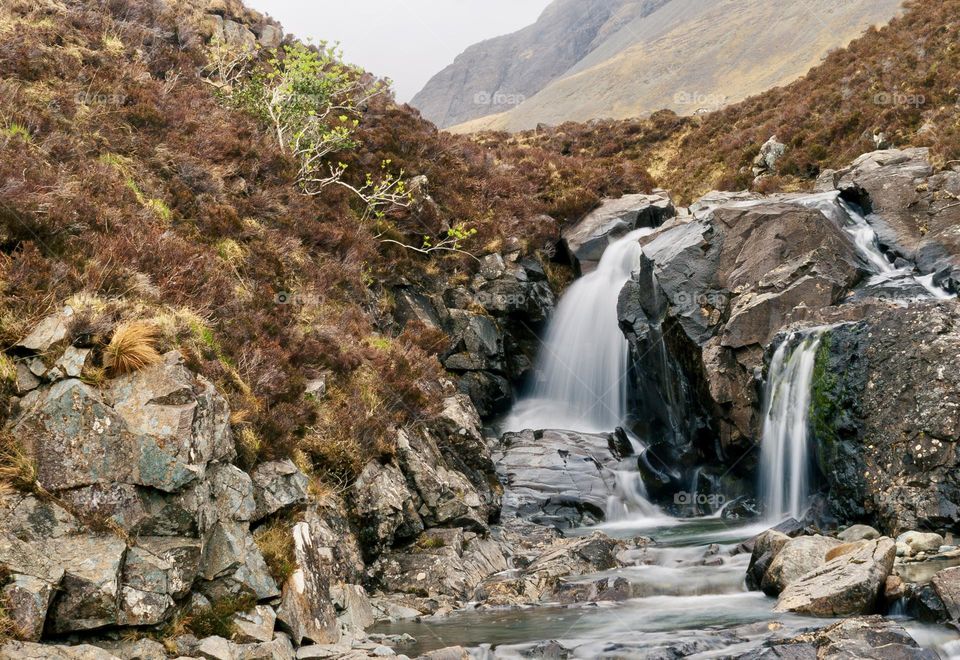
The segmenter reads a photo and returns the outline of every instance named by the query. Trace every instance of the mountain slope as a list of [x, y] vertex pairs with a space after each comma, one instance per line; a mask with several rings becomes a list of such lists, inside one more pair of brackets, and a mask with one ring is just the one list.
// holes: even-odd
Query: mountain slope
[[524, 130], [542, 123], [642, 116], [665, 107], [684, 115], [715, 109], [796, 79], [818, 63], [830, 49], [844, 46], [871, 25], [886, 22], [898, 12], [901, 0], [855, 0], [839, 3], [823, 0], [781, 4], [765, 0], [672, 0], [648, 15], [637, 15], [542, 90], [519, 105], [498, 114], [453, 127], [456, 132], [483, 130]]
[[521, 100], [535, 94], [580, 61], [624, 25], [643, 15], [647, 15], [671, 0], [556, 0], [543, 13], [536, 23], [515, 33], [482, 42], [467, 49], [449, 66], [434, 76], [410, 103], [426, 117], [442, 128], [501, 111]]

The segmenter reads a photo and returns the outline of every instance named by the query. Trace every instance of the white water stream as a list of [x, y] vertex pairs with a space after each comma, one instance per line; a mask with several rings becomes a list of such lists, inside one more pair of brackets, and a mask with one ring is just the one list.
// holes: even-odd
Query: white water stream
[[803, 333], [798, 345], [791, 338], [783, 341], [776, 351], [770, 365], [765, 397], [761, 451], [761, 478], [760, 489], [767, 518], [776, 522], [788, 516], [801, 520], [807, 505], [810, 487], [809, 464], [809, 417], [812, 383], [816, 356], [824, 329], [815, 329]]
[[536, 367], [537, 381], [530, 396], [518, 402], [503, 424], [503, 431], [518, 431], [526, 429], [562, 429], [589, 433], [610, 432], [622, 424], [627, 412], [627, 376], [629, 353], [628, 343], [619, 327], [617, 315], [617, 301], [621, 290], [637, 267], [642, 252], [638, 239], [654, 230], [639, 228], [613, 243], [605, 251], [596, 269], [570, 286], [560, 301], [547, 329]]

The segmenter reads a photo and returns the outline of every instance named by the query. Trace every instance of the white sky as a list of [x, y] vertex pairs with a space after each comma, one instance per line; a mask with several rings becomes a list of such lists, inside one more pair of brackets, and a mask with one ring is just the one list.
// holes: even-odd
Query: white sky
[[408, 101], [427, 81], [470, 45], [481, 40], [512, 32], [534, 22], [550, 0], [246, 0], [248, 5], [280, 21], [286, 31], [302, 38], [340, 42], [347, 60], [376, 74], [393, 79], [398, 101]]

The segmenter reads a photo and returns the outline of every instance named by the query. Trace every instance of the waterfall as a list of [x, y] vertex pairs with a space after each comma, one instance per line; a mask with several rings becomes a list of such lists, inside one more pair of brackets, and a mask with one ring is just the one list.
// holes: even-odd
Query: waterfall
[[810, 460], [808, 441], [812, 382], [817, 351], [825, 328], [801, 332], [799, 343], [795, 343], [793, 334], [778, 347], [771, 362], [766, 390], [761, 452], [761, 489], [768, 518], [778, 520], [788, 515], [801, 520], [808, 499], [810, 482], [809, 468]]
[[617, 303], [620, 292], [639, 263], [641, 248], [637, 240], [653, 229], [638, 229], [608, 246], [595, 270], [572, 284], [560, 301], [547, 329], [536, 367], [537, 381], [530, 396], [518, 402], [503, 424], [503, 431], [517, 431], [527, 429], [561, 429], [584, 432], [610, 432], [622, 424], [627, 412], [629, 347], [617, 320]]

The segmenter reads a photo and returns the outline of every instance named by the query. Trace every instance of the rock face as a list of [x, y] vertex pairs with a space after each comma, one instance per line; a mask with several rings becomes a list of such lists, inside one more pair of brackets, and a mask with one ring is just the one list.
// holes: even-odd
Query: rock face
[[579, 222], [562, 232], [563, 243], [574, 265], [581, 274], [586, 274], [595, 268], [607, 246], [634, 229], [658, 227], [675, 215], [675, 208], [666, 192], [652, 195], [627, 195], [621, 198], [606, 201]]
[[815, 372], [813, 426], [818, 460], [829, 485], [829, 501], [832, 513], [842, 521], [865, 521], [892, 535], [918, 529], [960, 529], [960, 483], [957, 479], [958, 458], [954, 442], [960, 433], [956, 411], [960, 401], [960, 308], [954, 300], [880, 311], [864, 321], [832, 329], [821, 345]]
[[506, 110], [537, 92], [580, 60], [630, 16], [643, 11], [650, 11], [668, 0], [657, 0], [635, 3], [624, 0], [561, 0], [550, 5], [535, 24], [513, 34], [491, 39], [471, 47], [456, 58], [455, 62], [433, 77], [410, 103], [441, 128]]
[[540, 523], [566, 528], [604, 519], [607, 512], [608, 498], [616, 491], [615, 471], [631, 458], [632, 450], [628, 441], [618, 434], [587, 434], [565, 431], [524, 431], [505, 434], [494, 457], [498, 471], [505, 486], [503, 516], [519, 516]]
[[[539, 346], [537, 331], [553, 309], [555, 299], [542, 265], [534, 259], [521, 259], [519, 250], [484, 257], [482, 267], [468, 285], [449, 288], [432, 295], [410, 287], [399, 287], [394, 293], [397, 303], [395, 315], [400, 326], [414, 323], [443, 332], [449, 339], [441, 358], [445, 367], [457, 377], [459, 390], [470, 397], [480, 414], [486, 417], [506, 410], [512, 400], [513, 387], [521, 381], [531, 368]], [[545, 217], [542, 224], [554, 226], [556, 222]]]
[[896, 552], [894, 540], [886, 537], [877, 540], [863, 542], [859, 549], [831, 560], [788, 585], [780, 595], [775, 611], [782, 612], [792, 612], [817, 616], [847, 616], [872, 613], [886, 581], [892, 570]]
[[915, 263], [923, 273], [935, 273], [934, 282], [950, 289], [960, 289], [960, 237], [954, 229], [960, 221], [960, 206], [956, 203], [960, 192], [960, 172], [946, 171], [935, 174], [929, 160], [928, 148], [898, 150], [894, 149], [865, 154], [843, 170], [824, 173], [821, 180], [823, 186], [835, 187], [870, 213], [870, 220], [875, 225], [881, 245], [894, 255]]
[[[759, 397], [756, 379], [764, 366], [764, 355], [779, 331], [793, 323], [809, 323], [841, 301], [862, 278], [862, 265], [852, 242], [835, 218], [809, 206], [804, 199], [788, 196], [759, 199], [718, 192], [691, 207], [692, 215], [681, 216], [640, 240], [644, 254], [637, 272], [620, 294], [618, 313], [634, 357], [634, 387], [635, 431], [649, 443], [650, 452], [659, 458], [663, 497], [669, 498], [692, 482], [692, 466], [733, 463], [751, 448], [758, 424]], [[716, 486], [730, 494], [736, 472], [723, 471], [725, 482]], [[746, 480], [753, 472], [745, 462], [738, 463]]]

